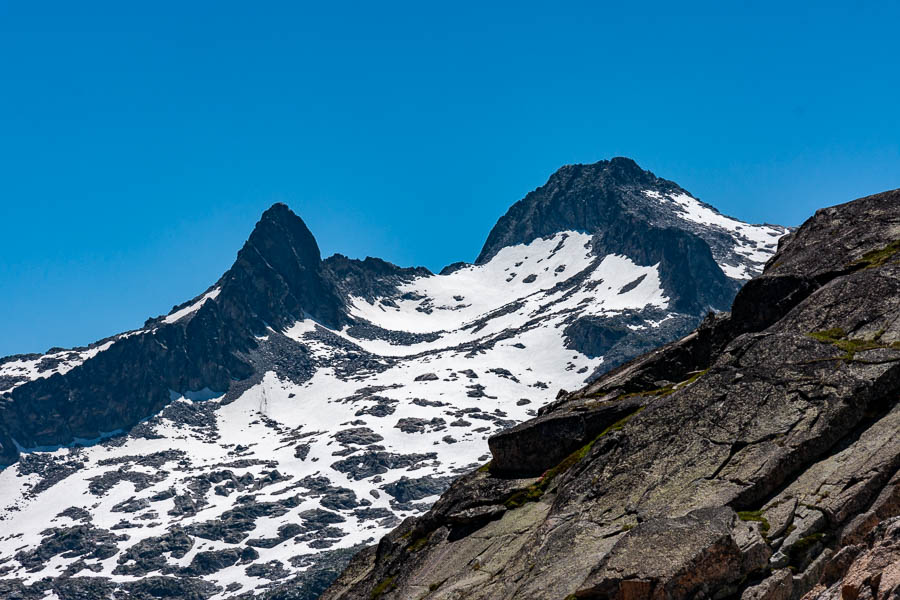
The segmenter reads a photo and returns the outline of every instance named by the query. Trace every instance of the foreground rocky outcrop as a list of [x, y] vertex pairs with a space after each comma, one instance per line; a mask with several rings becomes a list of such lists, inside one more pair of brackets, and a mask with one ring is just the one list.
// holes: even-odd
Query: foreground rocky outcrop
[[380, 543], [359, 554], [323, 598], [529, 599], [534, 598], [741, 598], [750, 600], [895, 598], [900, 574], [900, 486], [900, 193], [898, 189], [819, 211], [797, 231], [783, 239], [762, 275], [741, 288], [730, 314], [711, 316], [693, 334], [616, 369], [576, 393], [563, 394], [534, 419], [490, 438], [493, 461], [458, 480], [424, 516], [406, 520]]

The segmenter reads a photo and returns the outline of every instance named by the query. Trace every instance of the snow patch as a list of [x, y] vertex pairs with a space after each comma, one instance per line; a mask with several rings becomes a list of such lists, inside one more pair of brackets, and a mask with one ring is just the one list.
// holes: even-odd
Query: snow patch
[[747, 280], [760, 271], [765, 262], [771, 257], [777, 247], [778, 240], [789, 231], [785, 227], [766, 225], [751, 225], [730, 217], [723, 215], [713, 208], [685, 193], [665, 194], [652, 190], [643, 190], [644, 195], [663, 204], [673, 204], [679, 217], [684, 220], [703, 226], [724, 230], [735, 240], [734, 251], [749, 261], [756, 267], [754, 273], [745, 265], [732, 265], [719, 260], [719, 266], [728, 277], [740, 280]]
[[163, 319], [163, 323], [174, 323], [187, 316], [199, 310], [206, 301], [215, 299], [220, 293], [221, 289], [217, 287], [208, 292], [195, 302], [188, 306], [171, 313]]

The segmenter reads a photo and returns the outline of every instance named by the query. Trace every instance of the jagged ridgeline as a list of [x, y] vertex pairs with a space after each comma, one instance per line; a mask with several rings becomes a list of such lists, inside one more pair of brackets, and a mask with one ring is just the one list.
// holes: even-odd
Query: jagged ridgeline
[[377, 544], [360, 553], [323, 598], [612, 599], [740, 598], [744, 600], [895, 598], [900, 591], [900, 241], [900, 189], [822, 210], [784, 239], [762, 274], [746, 284], [737, 295], [730, 314], [715, 315], [687, 337], [644, 355], [542, 408], [537, 417], [490, 437], [491, 461], [457, 480], [426, 515], [408, 520]]
[[[474, 264], [455, 263], [436, 275], [423, 268], [402, 268], [375, 258], [322, 257], [312, 233], [288, 207], [279, 203], [264, 213], [230, 269], [206, 291], [139, 328], [86, 346], [0, 360], [0, 551], [0, 597], [105, 598], [112, 594], [159, 598], [226, 598], [265, 591], [273, 597], [316, 598], [359, 549], [375, 542], [407, 518], [424, 515], [455, 478], [475, 470], [489, 459], [488, 437], [493, 437], [494, 469], [527, 481], [509, 502], [527, 512], [545, 506], [551, 484], [598, 433], [624, 420], [648, 401], [639, 393], [608, 408], [564, 409], [573, 419], [547, 421], [548, 433], [526, 443], [529, 427], [515, 428], [566, 389], [577, 389], [642, 354], [689, 333], [712, 311], [728, 310], [740, 285], [761, 272], [786, 228], [747, 224], [722, 215], [675, 184], [659, 178], [626, 158], [565, 167], [511, 208], [495, 225]], [[646, 376], [667, 398], [683, 380], [661, 375]], [[472, 528], [498, 509], [489, 502], [467, 517]], [[555, 476], [535, 483], [532, 460], [543, 461]], [[517, 451], [532, 457], [516, 463]]]

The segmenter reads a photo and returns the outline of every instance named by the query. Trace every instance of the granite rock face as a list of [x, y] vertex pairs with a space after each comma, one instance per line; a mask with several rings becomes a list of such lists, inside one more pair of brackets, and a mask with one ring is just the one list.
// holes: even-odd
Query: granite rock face
[[900, 507], [900, 394], [900, 189], [821, 210], [783, 241], [761, 275], [742, 288], [729, 314], [711, 316], [695, 332], [612, 371], [582, 389], [545, 406], [538, 417], [491, 438], [492, 462], [456, 481], [426, 515], [405, 522], [370, 551], [359, 554], [322, 598], [494, 598], [648, 598], [843, 599], [895, 597], [900, 566], [896, 545]]

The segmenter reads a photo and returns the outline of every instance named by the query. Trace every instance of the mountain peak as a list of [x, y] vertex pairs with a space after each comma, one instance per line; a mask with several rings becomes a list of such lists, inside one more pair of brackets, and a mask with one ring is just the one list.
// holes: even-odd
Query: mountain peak
[[632, 159], [628, 157], [620, 156], [611, 158], [608, 162], [612, 165], [620, 166], [630, 168], [635, 168], [640, 169], [639, 165]]
[[286, 204], [279, 202], [264, 211], [245, 245], [254, 245], [258, 251], [265, 256], [278, 246], [287, 246], [300, 251], [297, 257], [303, 263], [321, 261], [321, 255], [315, 238], [302, 219], [291, 210]]
[[568, 230], [582, 231], [592, 233], [610, 226], [627, 211], [634, 212], [634, 204], [647, 203], [640, 191], [648, 189], [669, 192], [684, 191], [674, 183], [659, 178], [649, 171], [644, 170], [633, 160], [623, 156], [588, 164], [566, 165], [552, 174], [544, 185], [536, 189], [515, 204], [497, 221], [475, 263], [481, 264], [493, 257], [501, 248], [515, 244], [528, 243], [537, 238]]
[[600, 179], [622, 183], [645, 183], [652, 186], [658, 178], [651, 172], [640, 167], [637, 162], [630, 158], [620, 156], [606, 160], [602, 160], [592, 163], [576, 163], [562, 166], [549, 178], [548, 184], [556, 177], [565, 179], [580, 178]]
[[282, 202], [276, 202], [263, 212], [260, 218], [260, 221], [269, 220], [276, 220], [288, 218], [299, 218], [290, 208], [288, 205]]
[[[544, 185], [536, 189], [514, 204], [492, 229], [475, 264], [484, 264], [505, 247], [527, 243], [564, 231], [578, 231], [596, 235], [612, 233], [614, 238], [622, 240], [632, 236], [628, 246], [641, 245], [641, 240], [657, 235], [650, 230], [674, 229], [700, 239], [708, 245], [719, 268], [731, 279], [743, 281], [761, 272], [764, 261], [759, 259], [774, 252], [776, 240], [788, 230], [777, 226], [754, 226], [726, 216], [694, 197], [675, 183], [658, 177], [628, 157], [616, 157], [590, 164], [566, 165], [552, 174]], [[626, 247], [615, 248], [605, 247], [608, 252], [630, 255]]]
[[307, 315], [312, 315], [326, 323], [336, 325], [341, 319], [341, 302], [332, 282], [323, 274], [320, 250], [313, 235], [302, 219], [285, 204], [277, 202], [264, 212], [238, 255], [234, 264], [222, 279], [222, 301], [233, 300], [234, 306], [251, 315], [251, 328], [258, 331], [266, 326], [285, 327]]

